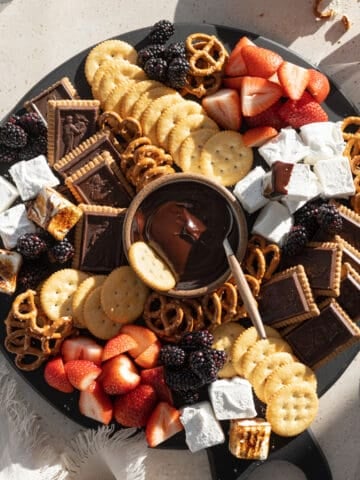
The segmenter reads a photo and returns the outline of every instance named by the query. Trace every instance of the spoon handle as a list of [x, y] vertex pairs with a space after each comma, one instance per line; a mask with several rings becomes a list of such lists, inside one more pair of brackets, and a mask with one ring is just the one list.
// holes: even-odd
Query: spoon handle
[[248, 284], [240, 264], [235, 255], [229, 243], [227, 238], [225, 238], [223, 244], [230, 268], [234, 277], [246, 310], [249, 315], [252, 322], [257, 331], [260, 338], [264, 339], [267, 337], [262, 320], [258, 311], [257, 304]]

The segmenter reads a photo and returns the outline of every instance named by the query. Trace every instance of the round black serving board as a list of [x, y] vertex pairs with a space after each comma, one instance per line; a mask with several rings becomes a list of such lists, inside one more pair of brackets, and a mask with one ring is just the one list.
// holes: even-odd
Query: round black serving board
[[[332, 476], [325, 458], [309, 430], [297, 437], [281, 438], [273, 435], [269, 460], [286, 460], [298, 466], [310, 480], [330, 480]], [[49, 387], [43, 379], [43, 367], [33, 372], [22, 372], [14, 366], [14, 356], [4, 348], [5, 328], [3, 322], [0, 326], [0, 348], [8, 362], [36, 392], [62, 413], [80, 425], [87, 428], [97, 428], [100, 424], [80, 414], [78, 408], [78, 394], [63, 394]], [[200, 32], [215, 35], [220, 38], [229, 52], [240, 37], [246, 35], [257, 45], [277, 51], [285, 59], [306, 67], [315, 68], [293, 52], [277, 43], [247, 31], [216, 25], [183, 23], [175, 25], [175, 34], [170, 41], [183, 40], [190, 34]], [[68, 76], [82, 99], [91, 98], [91, 91], [83, 73], [85, 59], [92, 47], [89, 47], [55, 69], [29, 90], [13, 109], [13, 113], [21, 111], [25, 101], [35, 96], [64, 76]], [[226, 442], [225, 444], [208, 449], [209, 459], [213, 478], [219, 480], [246, 479], [261, 462], [241, 461], [230, 454]], [[360, 345], [356, 345], [341, 354], [317, 371], [319, 396], [326, 392], [336, 381], [351, 362], [360, 349]], [[347, 100], [339, 87], [331, 81], [331, 91], [323, 106], [332, 121], [337, 121], [347, 116], [359, 114], [351, 102]], [[139, 49], [148, 44], [147, 37], [150, 28], [144, 28], [115, 37], [130, 43]], [[185, 449], [184, 434], [180, 432], [161, 447], [180, 449]], [[0, 293], [0, 317], [5, 320], [13, 298]], [[6, 168], [0, 164], [0, 175], [6, 174]], [[227, 426], [225, 422], [223, 431], [227, 432]], [[255, 154], [256, 161], [260, 163], [259, 157]], [[253, 223], [250, 217], [248, 223]]]

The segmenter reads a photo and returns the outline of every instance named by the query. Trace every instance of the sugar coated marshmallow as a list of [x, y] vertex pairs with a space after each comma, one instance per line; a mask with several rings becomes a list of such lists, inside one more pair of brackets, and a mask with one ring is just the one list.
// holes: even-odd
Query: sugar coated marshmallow
[[231, 379], [221, 379], [211, 383], [208, 389], [211, 402], [215, 415], [218, 420], [222, 420], [246, 418], [250, 418], [255, 417], [257, 413], [255, 407], [251, 384], [245, 379], [239, 377], [235, 377]]

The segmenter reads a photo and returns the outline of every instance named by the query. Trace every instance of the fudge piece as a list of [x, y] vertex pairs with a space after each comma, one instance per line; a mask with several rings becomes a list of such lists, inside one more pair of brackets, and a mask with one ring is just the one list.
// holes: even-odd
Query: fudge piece
[[39, 226], [50, 233], [56, 240], [62, 240], [75, 225], [81, 217], [83, 212], [80, 208], [69, 201], [57, 191], [50, 187], [44, 187], [33, 201], [29, 202], [27, 209], [28, 218], [35, 222]]
[[271, 243], [275, 243], [281, 245], [283, 241], [293, 224], [293, 218], [286, 206], [277, 201], [271, 201], [262, 209], [258, 215], [252, 228], [252, 234], [257, 234], [267, 239]]
[[216, 418], [220, 420], [248, 418], [256, 417], [257, 413], [255, 407], [251, 384], [245, 379], [238, 377], [233, 377], [235, 378], [217, 380], [209, 385], [208, 389], [210, 399]]
[[262, 167], [258, 166], [252, 170], [241, 180], [235, 185], [233, 192], [236, 197], [240, 202], [242, 206], [248, 213], [252, 213], [258, 210], [264, 206], [268, 203], [269, 199], [265, 198], [262, 193], [262, 180], [265, 174], [265, 170]]
[[0, 293], [10, 294], [14, 293], [16, 289], [17, 279], [17, 275], [20, 269], [22, 262], [22, 256], [18, 253], [14, 251], [8, 251], [0, 248]]
[[326, 363], [330, 360], [349, 347], [360, 340], [360, 330], [341, 307], [335, 299], [329, 299], [320, 305], [320, 315], [310, 319], [302, 323], [297, 327], [284, 336], [292, 348], [299, 360], [311, 368], [315, 369]]
[[8, 209], [19, 195], [19, 193], [15, 186], [6, 180], [4, 177], [0, 176], [0, 212], [2, 212]]
[[255, 419], [236, 419], [230, 421], [229, 440], [229, 450], [236, 458], [247, 460], [266, 460], [269, 453], [270, 444], [271, 426], [269, 422], [261, 418], [257, 418]]
[[0, 214], [0, 236], [6, 249], [11, 249], [15, 247], [17, 243], [17, 239], [22, 235], [26, 233], [33, 233], [36, 231], [36, 227], [32, 221], [28, 218], [26, 208], [24, 204], [18, 204], [5, 211]]
[[185, 431], [185, 440], [189, 450], [193, 453], [206, 448], [219, 444], [224, 443], [225, 439], [224, 433], [219, 422], [215, 417], [210, 403], [208, 401], [204, 401], [182, 408], [181, 413], [180, 420], [184, 427]]
[[25, 201], [35, 198], [41, 189], [46, 186], [53, 187], [59, 185], [59, 181], [50, 168], [44, 155], [40, 155], [30, 160], [17, 162], [9, 168], [9, 172], [16, 185], [22, 200]]

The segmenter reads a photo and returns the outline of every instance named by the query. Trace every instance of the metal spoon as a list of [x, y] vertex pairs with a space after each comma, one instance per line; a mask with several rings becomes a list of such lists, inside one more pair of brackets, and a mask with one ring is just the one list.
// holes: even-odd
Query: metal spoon
[[263, 323], [257, 307], [257, 304], [249, 286], [241, 266], [233, 251], [228, 239], [228, 237], [232, 229], [233, 223], [233, 214], [228, 206], [227, 210], [229, 217], [229, 221], [230, 225], [223, 241], [223, 245], [230, 269], [234, 277], [240, 294], [247, 312], [260, 338], [265, 339], [267, 337]]

